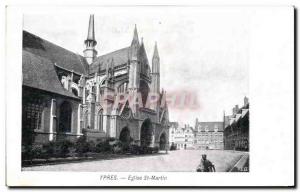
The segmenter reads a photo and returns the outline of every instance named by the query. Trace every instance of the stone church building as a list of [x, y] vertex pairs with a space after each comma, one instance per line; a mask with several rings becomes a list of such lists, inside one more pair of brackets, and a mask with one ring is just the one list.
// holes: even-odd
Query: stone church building
[[27, 145], [67, 139], [73, 141], [85, 134], [88, 140], [102, 140], [108, 138], [115, 138], [125, 142], [131, 142], [144, 146], [167, 146], [169, 124], [168, 109], [165, 101], [166, 92], [160, 90], [160, 59], [156, 42], [154, 48], [151, 69], [146, 53], [143, 40], [139, 39], [136, 26], [134, 30], [133, 38], [129, 46], [104, 55], [97, 55], [94, 25], [94, 18], [92, 14], [89, 20], [88, 35], [84, 43], [86, 47], [83, 52], [83, 56], [72, 52], [50, 42], [26, 31], [23, 31], [23, 52], [22, 65], [23, 79], [22, 94], [22, 144]]

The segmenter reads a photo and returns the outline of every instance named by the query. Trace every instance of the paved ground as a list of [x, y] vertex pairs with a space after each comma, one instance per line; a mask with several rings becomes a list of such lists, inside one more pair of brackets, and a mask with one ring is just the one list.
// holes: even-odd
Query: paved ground
[[160, 154], [144, 156], [140, 156], [120, 159], [108, 160], [98, 160], [85, 162], [69, 163], [65, 164], [51, 165], [31, 167], [22, 168], [23, 171], [108, 171], [127, 172], [152, 171], [159, 172], [157, 171], [167, 172], [172, 171], [189, 172], [193, 172], [196, 168], [200, 161], [201, 155], [203, 153], [207, 154], [207, 158], [214, 163], [217, 171], [226, 171], [234, 165], [241, 157], [245, 153], [241, 152], [228, 151], [210, 150], [206, 151], [194, 150], [179, 150], [175, 151], [171, 151], [167, 154]]

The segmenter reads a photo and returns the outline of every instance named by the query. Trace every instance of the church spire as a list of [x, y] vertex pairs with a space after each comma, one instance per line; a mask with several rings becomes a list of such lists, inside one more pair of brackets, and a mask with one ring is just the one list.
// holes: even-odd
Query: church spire
[[89, 23], [88, 34], [87, 39], [90, 40], [94, 40], [95, 42], [95, 38], [94, 23], [94, 15], [90, 15]]
[[86, 49], [82, 52], [84, 52], [84, 56], [88, 64], [91, 64], [93, 62], [97, 55], [97, 50], [96, 52], [95, 47], [97, 43], [97, 41], [95, 39], [94, 20], [94, 15], [90, 15], [89, 21], [88, 32], [87, 38], [84, 42], [86, 46]]
[[135, 23], [134, 34], [133, 39], [131, 45], [131, 46], [135, 46], [139, 45], [139, 41], [137, 29], [136, 25]]
[[158, 52], [157, 43], [155, 42], [154, 50], [152, 60], [152, 67], [151, 80], [152, 78], [151, 87], [151, 91], [156, 93], [160, 93], [160, 60]]
[[87, 40], [86, 38], [85, 43], [86, 45], [88, 41], [92, 42], [94, 43], [94, 47], [97, 43], [95, 39], [95, 35], [94, 24], [94, 15], [92, 15], [94, 14], [90, 15], [89, 22], [88, 31]]
[[129, 73], [129, 77], [128, 90], [133, 91], [137, 91], [139, 87], [140, 81], [140, 65], [138, 61], [139, 58], [138, 58], [140, 46], [139, 41], [136, 24], [135, 26], [133, 38], [131, 43], [130, 52], [130, 60]]
[[153, 55], [153, 60], [155, 58], [159, 58], [158, 50], [157, 46], [157, 42], [155, 42], [154, 52]]
[[152, 60], [152, 73], [160, 73], [160, 60], [158, 52], [157, 43], [156, 41], [155, 43], [154, 50]]

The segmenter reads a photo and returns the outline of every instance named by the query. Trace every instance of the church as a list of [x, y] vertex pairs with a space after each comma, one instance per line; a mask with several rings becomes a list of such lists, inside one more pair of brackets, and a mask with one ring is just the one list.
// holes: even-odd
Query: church
[[164, 146], [168, 143], [169, 116], [166, 101], [166, 91], [160, 89], [160, 58], [156, 42], [155, 44], [150, 68], [143, 40], [138, 37], [137, 27], [134, 28], [133, 37], [129, 46], [103, 55], [98, 56], [96, 48], [97, 42], [95, 38], [94, 15], [90, 15], [87, 38], [84, 42], [85, 48], [82, 55], [74, 53], [26, 31], [23, 31], [22, 74], [22, 146], [64, 140], [74, 141], [84, 135], [89, 140], [97, 141], [112, 138], [125, 142], [135, 143], [141, 146]]

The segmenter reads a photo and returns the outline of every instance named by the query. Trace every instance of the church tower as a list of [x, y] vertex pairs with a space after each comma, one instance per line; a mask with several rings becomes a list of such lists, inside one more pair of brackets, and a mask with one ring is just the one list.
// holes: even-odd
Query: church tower
[[131, 44], [130, 51], [130, 56], [129, 75], [129, 83], [128, 87], [129, 91], [136, 91], [139, 89], [139, 85], [140, 77], [139, 79], [140, 68], [138, 58], [138, 53], [140, 46], [137, 30], [136, 26], [135, 26], [133, 39]]
[[153, 52], [152, 64], [151, 83], [151, 91], [154, 93], [160, 93], [160, 60], [158, 52], [157, 44], [155, 41], [154, 54]]
[[94, 15], [90, 15], [88, 31], [87, 39], [84, 42], [86, 46], [86, 48], [83, 52], [86, 60], [89, 65], [93, 62], [97, 55], [97, 50], [96, 52], [95, 47], [97, 43], [97, 41], [95, 39], [94, 20]]

